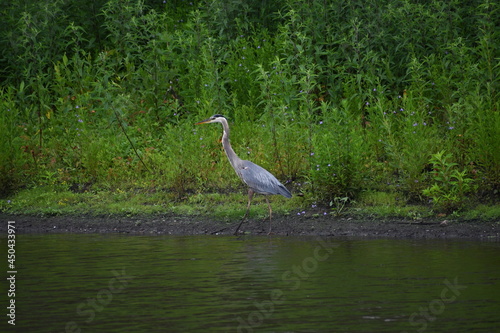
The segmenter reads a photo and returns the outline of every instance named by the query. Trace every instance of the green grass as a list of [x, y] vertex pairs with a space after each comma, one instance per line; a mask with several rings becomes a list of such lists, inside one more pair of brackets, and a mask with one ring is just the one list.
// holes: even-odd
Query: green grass
[[398, 198], [397, 199], [398, 193], [390, 193], [378, 191], [365, 191], [360, 195], [359, 202], [366, 206], [395, 206]]
[[435, 217], [432, 211], [429, 207], [413, 205], [403, 206], [392, 206], [382, 205], [380, 206], [370, 206], [362, 207], [358, 206], [358, 208], [354, 211], [356, 215], [361, 217], [365, 216], [384, 219], [385, 218], [397, 218], [414, 220], [418, 220], [428, 218]]
[[470, 219], [470, 220], [474, 219], [483, 220], [493, 220], [499, 222], [500, 220], [500, 206], [497, 205], [493, 206], [480, 204], [482, 205], [479, 205], [474, 209], [463, 213], [463, 217], [466, 219]]
[[[81, 193], [76, 193], [65, 190], [59, 186], [44, 186], [20, 191], [8, 199], [0, 199], [0, 211], [12, 214], [45, 216], [64, 215], [91, 215], [122, 216], [172, 214], [192, 216], [205, 216], [231, 222], [241, 219], [245, 211], [247, 203], [247, 196], [243, 193], [231, 193], [227, 194], [213, 193], [204, 193], [189, 195], [181, 200], [176, 199], [175, 194], [162, 192], [146, 193], [138, 191], [128, 192], [122, 190]], [[299, 196], [295, 196], [291, 199], [275, 196], [270, 197], [274, 215], [291, 216], [306, 214], [310, 216], [323, 216], [325, 212], [331, 217], [334, 224], [336, 218], [349, 216], [359, 218], [397, 218], [415, 220], [438, 217], [445, 218], [445, 216], [435, 214], [429, 206], [415, 205], [404, 205], [397, 203], [393, 193], [375, 192], [363, 194], [363, 201], [350, 203], [338, 214], [334, 208], [319, 207], [315, 204], [311, 204]], [[500, 220], [500, 205], [485, 205], [481, 204], [474, 208], [450, 215], [451, 218], [459, 218], [465, 220]], [[257, 219], [266, 219], [268, 215], [268, 208], [263, 196], [255, 195], [248, 218]]]
[[[76, 193], [65, 190], [57, 186], [46, 186], [32, 189], [19, 191], [16, 195], [0, 201], [0, 210], [6, 213], [36, 215], [62, 215], [66, 214], [73, 215], [78, 214], [101, 215], [142, 215], [172, 213], [183, 215], [205, 215], [230, 220], [241, 218], [245, 211], [247, 203], [247, 197], [244, 193], [217, 194], [219, 193], [196, 194], [190, 195], [181, 200], [176, 199], [174, 194], [158, 192], [154, 193], [134, 192], [126, 192], [121, 190], [109, 191], [103, 191], [95, 193]], [[295, 205], [300, 205], [301, 199], [297, 197], [290, 200], [279, 197], [272, 197], [271, 202], [274, 213], [283, 215], [289, 213]], [[267, 216], [268, 212], [267, 205], [263, 196], [256, 195], [252, 203], [250, 216], [259, 218]]]

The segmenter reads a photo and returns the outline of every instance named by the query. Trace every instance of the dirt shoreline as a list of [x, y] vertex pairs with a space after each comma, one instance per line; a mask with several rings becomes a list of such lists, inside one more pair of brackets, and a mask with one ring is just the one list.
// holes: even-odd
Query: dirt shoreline
[[[500, 241], [500, 221], [462, 221], [443, 218], [436, 219], [409, 220], [394, 218], [376, 219], [366, 218], [324, 216], [278, 216], [273, 219], [273, 235], [282, 236], [323, 236], [346, 237], [387, 238], [425, 239], [467, 239]], [[15, 221], [16, 234], [41, 233], [105, 233], [151, 235], [232, 235], [239, 221], [224, 222], [205, 216], [180, 216], [168, 214], [162, 215], [125, 217], [121, 216], [91, 216], [87, 215], [73, 216], [56, 216], [44, 217], [24, 215], [15, 215], [0, 213], [0, 220], [5, 224], [9, 221]], [[268, 222], [260, 219], [251, 219], [243, 223], [241, 231], [251, 235], [267, 235], [268, 227]], [[1, 234], [6, 233], [6, 228], [2, 228]]]

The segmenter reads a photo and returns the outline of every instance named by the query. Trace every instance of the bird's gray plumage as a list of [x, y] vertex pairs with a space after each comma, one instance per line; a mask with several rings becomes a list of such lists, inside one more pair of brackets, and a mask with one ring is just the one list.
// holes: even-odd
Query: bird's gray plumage
[[[215, 115], [207, 119], [196, 124], [200, 124], [218, 122], [222, 124], [223, 128], [223, 132], [222, 143], [229, 161], [240, 179], [249, 187], [248, 194], [249, 199], [248, 201], [247, 210], [235, 233], [236, 235], [240, 226], [247, 216], [253, 195], [255, 193], [267, 195], [282, 195], [288, 198], [292, 198], [292, 195], [286, 187], [277, 180], [275, 176], [265, 169], [254, 163], [249, 161], [240, 159], [231, 147], [229, 139], [229, 126], [225, 117], [221, 115]], [[268, 204], [271, 224], [272, 209], [266, 196], [266, 201]], [[271, 226], [269, 232], [271, 231]]]
[[280, 183], [270, 172], [263, 168], [257, 165], [252, 162], [246, 160], [242, 160], [241, 167], [239, 170], [236, 170], [243, 182], [247, 184], [254, 192], [266, 195], [282, 195], [288, 198], [292, 198], [292, 195], [285, 186]]

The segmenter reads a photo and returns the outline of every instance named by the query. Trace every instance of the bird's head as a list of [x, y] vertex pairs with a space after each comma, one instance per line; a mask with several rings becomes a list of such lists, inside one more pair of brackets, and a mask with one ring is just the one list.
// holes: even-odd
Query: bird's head
[[214, 123], [216, 122], [223, 123], [221, 122], [227, 119], [222, 115], [218, 114], [216, 114], [205, 120], [201, 121], [195, 124], [197, 125], [210, 123]]

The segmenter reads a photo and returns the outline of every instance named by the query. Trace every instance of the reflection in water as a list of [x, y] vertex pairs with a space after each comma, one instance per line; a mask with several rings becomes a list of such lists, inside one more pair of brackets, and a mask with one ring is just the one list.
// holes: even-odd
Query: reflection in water
[[[484, 242], [407, 240], [256, 237], [247, 238], [199, 236], [188, 237], [97, 235], [18, 235], [17, 250], [18, 277], [16, 299], [17, 308], [16, 329], [32, 332], [113, 332], [333, 332], [445, 332], [478, 331], [491, 332], [500, 327], [500, 289], [498, 285], [500, 277], [500, 244]], [[6, 238], [2, 237], [0, 243], [2, 254], [6, 248]]]

